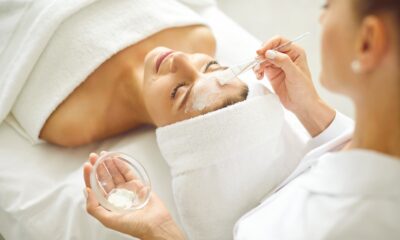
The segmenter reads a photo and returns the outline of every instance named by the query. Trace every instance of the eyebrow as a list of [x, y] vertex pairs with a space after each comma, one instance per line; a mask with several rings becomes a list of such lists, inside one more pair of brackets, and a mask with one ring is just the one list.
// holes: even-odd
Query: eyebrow
[[219, 65], [219, 63], [217, 61], [213, 60], [209, 62], [208, 62], [205, 68], [204, 69], [204, 73], [208, 71], [206, 70], [208, 70], [210, 66], [215, 65]]

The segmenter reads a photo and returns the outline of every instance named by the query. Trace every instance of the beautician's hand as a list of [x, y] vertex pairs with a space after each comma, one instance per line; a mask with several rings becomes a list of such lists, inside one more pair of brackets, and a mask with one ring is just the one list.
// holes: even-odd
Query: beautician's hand
[[[184, 239], [184, 235], [174, 221], [165, 206], [155, 193], [152, 192], [148, 204], [142, 209], [130, 212], [121, 213], [111, 212], [101, 206], [96, 199], [94, 194], [91, 189], [90, 182], [90, 173], [94, 164], [98, 158], [98, 154], [91, 153], [89, 157], [89, 162], [84, 164], [84, 178], [86, 186], [87, 195], [87, 212], [101, 222], [105, 226], [112, 229], [144, 240], [149, 239]], [[119, 172], [127, 179], [132, 176], [126, 176], [123, 174], [130, 174], [128, 170]], [[120, 183], [123, 184], [130, 184], [128, 183]]]
[[272, 50], [290, 41], [281, 37], [276, 37], [271, 40], [266, 42], [260, 50], [256, 51], [259, 57], [266, 60], [259, 69], [255, 70], [258, 79], [261, 80], [264, 75], [268, 77], [274, 90], [279, 97], [281, 102], [285, 108], [294, 113], [299, 119], [308, 131], [311, 136], [316, 136], [329, 126], [335, 116], [335, 111], [326, 104], [318, 95], [312, 81], [311, 76], [307, 62], [305, 51], [295, 44], [291, 44], [279, 49], [279, 51]]

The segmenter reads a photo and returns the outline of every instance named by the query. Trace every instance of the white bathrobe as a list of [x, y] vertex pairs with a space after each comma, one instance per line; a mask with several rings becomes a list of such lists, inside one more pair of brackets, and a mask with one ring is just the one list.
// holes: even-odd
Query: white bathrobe
[[351, 138], [353, 126], [352, 121], [338, 112], [335, 120], [324, 132], [310, 141], [309, 146], [310, 151], [301, 161], [295, 172], [277, 188], [272, 195], [255, 208], [243, 216], [237, 221], [234, 231], [234, 239], [241, 240], [262, 240], [266, 239], [283, 240], [299, 240], [342, 239], [346, 240], [361, 239], [383, 239], [388, 240], [400, 239], [400, 170], [400, 159], [385, 155], [377, 152], [359, 149], [357, 150], [339, 151]]

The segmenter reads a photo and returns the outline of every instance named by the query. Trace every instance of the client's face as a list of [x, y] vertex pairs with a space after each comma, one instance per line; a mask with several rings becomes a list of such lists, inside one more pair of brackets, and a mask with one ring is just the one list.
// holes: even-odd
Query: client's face
[[188, 54], [161, 47], [155, 49], [148, 53], [145, 59], [144, 80], [143, 92], [145, 104], [149, 114], [155, 125], [160, 127], [223, 108], [246, 99], [248, 90], [246, 85], [237, 78], [228, 84], [221, 86], [214, 76], [219, 71], [225, 70], [226, 67], [221, 66], [210, 56], [203, 54]]

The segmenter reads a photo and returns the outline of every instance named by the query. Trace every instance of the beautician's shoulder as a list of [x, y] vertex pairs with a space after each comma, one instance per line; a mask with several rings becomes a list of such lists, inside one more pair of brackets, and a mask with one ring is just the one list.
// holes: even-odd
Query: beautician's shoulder
[[366, 240], [381, 239], [391, 240], [392, 239], [399, 239], [400, 235], [400, 209], [399, 202], [384, 198], [372, 198], [367, 197], [359, 199], [352, 199], [356, 203], [353, 208], [347, 209], [342, 209], [347, 212], [344, 217], [338, 219], [332, 224], [332, 228], [328, 231], [324, 238], [325, 239], [362, 239]]

